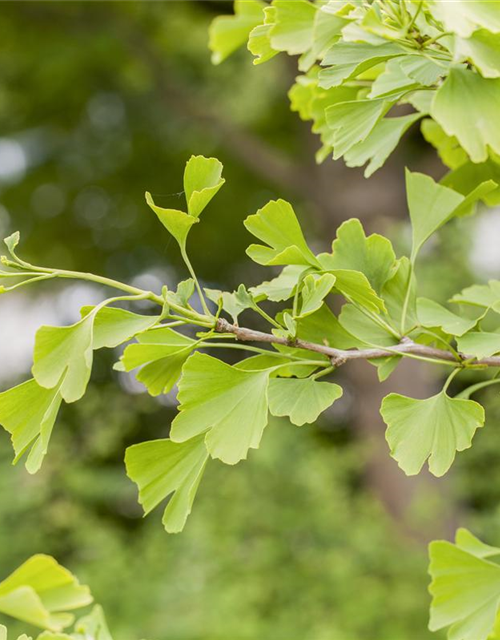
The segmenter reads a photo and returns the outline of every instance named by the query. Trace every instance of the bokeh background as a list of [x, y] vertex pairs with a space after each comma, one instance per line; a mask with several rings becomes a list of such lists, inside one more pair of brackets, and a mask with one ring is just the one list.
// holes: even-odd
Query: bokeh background
[[[142, 520], [134, 485], [125, 477], [123, 455], [129, 444], [166, 435], [176, 407], [172, 397], [151, 399], [133, 379], [110, 371], [118, 353], [98, 353], [88, 394], [81, 402], [62, 409], [43, 470], [32, 478], [22, 466], [10, 467], [12, 453], [8, 435], [0, 433], [0, 576], [4, 576], [34, 552], [51, 553], [88, 583], [105, 609], [115, 638], [170, 640], [425, 640], [428, 608], [427, 542], [434, 537], [450, 537], [459, 522], [494, 544], [500, 543], [500, 448], [497, 435], [500, 406], [494, 387], [480, 398], [487, 406], [487, 426], [476, 435], [474, 449], [460, 454], [450, 474], [438, 482], [425, 474], [409, 481], [389, 457], [377, 408], [388, 389], [423, 397], [433, 393], [443, 373], [412, 364], [380, 386], [369, 363], [347, 365], [337, 374], [346, 394], [317, 424], [299, 429], [279, 420], [268, 426], [261, 449], [236, 468], [210, 464], [184, 534], [169, 537], [161, 526], [161, 510]], [[294, 61], [284, 57], [255, 68], [244, 50], [219, 67], [212, 66], [207, 48], [208, 27], [214, 15], [232, 10], [229, 2], [41, 2], [3, 3], [0, 19], [0, 235], [21, 230], [24, 256], [39, 264], [92, 271], [157, 289], [187, 276], [177, 250], [143, 200], [147, 189], [163, 207], [182, 204], [182, 171], [191, 153], [217, 156], [224, 164], [227, 183], [190, 236], [192, 262], [206, 285], [230, 290], [241, 282], [254, 285], [273, 274], [251, 262], [243, 253], [250, 239], [241, 222], [269, 199], [281, 196], [293, 202], [313, 248], [327, 249], [341, 220], [359, 216], [368, 230], [388, 233], [400, 253], [409, 243], [403, 182], [404, 165], [440, 177], [445, 170], [416, 130], [410, 133], [386, 166], [367, 182], [360, 172], [329, 161], [317, 167], [312, 159], [319, 142], [290, 110], [286, 94], [295, 74]], [[81, 305], [95, 302], [104, 294], [91, 286], [51, 284], [0, 298], [0, 384], [2, 390], [28, 377], [35, 330], [40, 324], [74, 322]], [[486, 212], [448, 227], [428, 249], [417, 274], [424, 292], [444, 300], [467, 284], [498, 274], [498, 213]]]

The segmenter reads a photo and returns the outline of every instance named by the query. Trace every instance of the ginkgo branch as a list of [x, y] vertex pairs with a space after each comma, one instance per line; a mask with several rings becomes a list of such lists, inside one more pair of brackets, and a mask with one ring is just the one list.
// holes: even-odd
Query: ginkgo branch
[[324, 345], [313, 343], [299, 339], [292, 341], [286, 338], [238, 326], [230, 323], [224, 319], [219, 319], [217, 323], [217, 331], [224, 333], [232, 333], [239, 341], [250, 342], [260, 342], [284, 345], [315, 352], [327, 356], [336, 368], [349, 361], [362, 359], [369, 360], [389, 357], [397, 355], [406, 356], [419, 356], [436, 363], [462, 367], [475, 366], [500, 367], [500, 356], [495, 356], [479, 359], [472, 358], [460, 354], [460, 361], [452, 352], [425, 345], [419, 344], [406, 337], [403, 338], [399, 344], [392, 347], [344, 350]]

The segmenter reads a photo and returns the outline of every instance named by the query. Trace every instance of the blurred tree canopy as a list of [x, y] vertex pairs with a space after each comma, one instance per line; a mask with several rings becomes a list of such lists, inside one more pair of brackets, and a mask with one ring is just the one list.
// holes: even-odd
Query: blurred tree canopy
[[[125, 280], [141, 276], [153, 284], [174, 281], [183, 268], [175, 244], [165, 237], [144, 201], [144, 190], [150, 190], [160, 206], [176, 206], [184, 161], [193, 153], [218, 156], [224, 163], [227, 183], [209, 214], [213, 222], [193, 231], [191, 241], [197, 269], [209, 285], [232, 289], [244, 272], [247, 283], [260, 275], [243, 253], [248, 240], [241, 221], [270, 198], [284, 196], [294, 201], [318, 247], [328, 244], [340, 220], [355, 215], [388, 228], [405, 208], [399, 178], [407, 161], [438, 174], [441, 169], [416, 134], [361, 190], [362, 173], [328, 162], [317, 168], [312, 158], [316, 142], [290, 110], [284, 95], [295, 70], [282, 58], [256, 70], [245, 53], [214, 69], [207, 50], [208, 24], [226, 3], [174, 2], [143, 3], [4, 3], [0, 17], [0, 226], [4, 236], [18, 227], [24, 236], [26, 253], [39, 263], [89, 270]], [[425, 546], [436, 514], [444, 511], [442, 495], [432, 484], [420, 487], [417, 497], [404, 493], [412, 534], [395, 523], [384, 501], [366, 482], [366, 469], [373, 457], [373, 440], [364, 441], [352, 423], [358, 397], [354, 383], [341, 404], [314, 427], [300, 431], [278, 420], [268, 431], [263, 449], [237, 470], [213, 464], [197, 503], [197, 511], [182, 537], [165, 536], [156, 516], [142, 522], [133, 485], [123, 476], [123, 450], [131, 443], [166, 435], [174, 408], [137, 392], [130, 384], [125, 395], [105, 367], [115, 356], [98, 358], [90, 392], [83, 402], [65, 409], [43, 472], [33, 478], [9, 466], [11, 451], [6, 433], [0, 440], [0, 575], [6, 574], [33, 552], [51, 553], [79, 574], [106, 609], [111, 627], [122, 640], [144, 636], [160, 640], [299, 639], [303, 640], [426, 639]], [[448, 501], [494, 543], [500, 541], [498, 484], [480, 470], [496, 468], [499, 456], [493, 428], [477, 434], [475, 449], [462, 455], [444, 489]], [[447, 252], [430, 251], [427, 286], [445, 297], [469, 268], [452, 248], [467, 242], [465, 233], [445, 232], [441, 241]], [[406, 241], [395, 225], [396, 240]], [[72, 464], [60, 464], [63, 454]]]

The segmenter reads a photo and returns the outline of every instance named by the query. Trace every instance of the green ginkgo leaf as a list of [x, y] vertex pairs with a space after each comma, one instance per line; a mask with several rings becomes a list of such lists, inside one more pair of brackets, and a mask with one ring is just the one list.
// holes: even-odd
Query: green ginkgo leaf
[[[426, 141], [433, 145], [436, 149], [443, 163], [451, 169], [456, 169], [468, 161], [468, 155], [460, 145], [455, 136], [448, 136], [439, 124], [430, 118], [427, 118], [421, 122], [421, 131]], [[454, 184], [450, 184], [446, 176], [443, 182], [443, 184], [461, 192]]]
[[40, 468], [47, 450], [52, 431], [62, 399], [59, 386], [49, 389], [39, 386], [36, 381], [33, 379], [0, 394], [0, 423], [11, 435], [15, 456], [15, 463], [30, 448], [26, 463], [26, 468], [29, 473], [36, 473]]
[[126, 451], [125, 460], [128, 476], [139, 488], [139, 502], [143, 506], [145, 514], [149, 513], [172, 493], [174, 494], [166, 507], [162, 521], [168, 533], [178, 533], [183, 529], [190, 512], [208, 457], [203, 435], [178, 443], [165, 439], [146, 442], [131, 446]]
[[267, 394], [269, 375], [267, 371], [244, 371], [205, 354], [196, 353], [189, 358], [184, 366], [179, 386], [179, 413], [173, 421], [170, 435], [173, 442], [184, 442], [202, 433], [206, 433], [205, 440], [208, 450], [213, 458], [218, 458], [228, 464], [235, 464], [246, 458], [249, 448], [259, 448], [261, 438], [268, 421], [268, 405]]
[[80, 585], [77, 579], [66, 569], [57, 563], [52, 557], [44, 555], [34, 555], [8, 577], [0, 583], [0, 611], [19, 620], [36, 626], [54, 631], [59, 631], [73, 623], [74, 615], [68, 612], [88, 605], [93, 601], [88, 586]]
[[189, 215], [198, 218], [207, 205], [221, 188], [225, 182], [222, 176], [223, 165], [217, 158], [206, 158], [202, 156], [191, 156], [190, 160], [187, 162], [184, 174], [184, 187]]
[[363, 311], [351, 304], [345, 304], [342, 308], [339, 318], [340, 325], [366, 347], [393, 347], [399, 344], [399, 339], [382, 326], [365, 315]]
[[432, 397], [424, 400], [413, 399], [392, 392], [382, 401], [381, 414], [387, 426], [386, 437], [392, 456], [407, 475], [417, 475], [428, 458], [430, 472], [439, 477], [445, 474], [453, 462], [457, 451], [462, 451], [470, 447], [476, 429], [484, 425], [484, 408], [472, 400], [450, 398], [444, 391]]
[[151, 395], [156, 396], [170, 391], [179, 379], [184, 364], [196, 345], [196, 341], [167, 327], [162, 327], [140, 334], [137, 338], [138, 342], [127, 346], [120, 361], [125, 371], [131, 371], [138, 367], [142, 367], [136, 376], [138, 380], [144, 384]]
[[500, 604], [500, 566], [477, 555], [478, 545], [465, 549], [459, 545], [459, 535], [455, 545], [447, 541], [432, 541], [429, 547], [430, 560], [429, 571], [432, 578], [429, 590], [433, 598], [430, 611], [429, 629], [433, 632], [449, 626], [448, 637], [452, 640], [486, 640], [494, 627]]
[[341, 269], [333, 268], [335, 261], [334, 257], [330, 254], [323, 253], [318, 255], [318, 259], [324, 271], [327, 271], [336, 277], [335, 290], [345, 296], [347, 300], [357, 303], [371, 312], [378, 313], [385, 311], [385, 305], [383, 300], [375, 291], [372, 287], [367, 277], [362, 272], [349, 269]]
[[275, 9], [274, 20], [274, 25], [270, 32], [270, 38], [273, 49], [280, 51], [286, 51], [291, 55], [300, 54], [305, 52], [312, 47], [313, 41], [313, 32], [316, 13], [318, 9], [316, 6], [307, 0], [294, 0], [294, 3], [287, 0], [274, 0], [273, 5]]
[[320, 276], [310, 274], [305, 277], [303, 281], [303, 286], [301, 292], [301, 302], [300, 317], [302, 318], [315, 312], [321, 307], [325, 298], [331, 291], [336, 281], [336, 277], [332, 274], [327, 273]]
[[411, 260], [414, 261], [419, 251], [428, 238], [452, 217], [455, 211], [464, 202], [464, 196], [448, 188], [438, 184], [430, 177], [424, 174], [411, 172], [406, 169], [406, 184], [408, 205], [412, 226], [412, 249]]
[[51, 389], [60, 384], [60, 393], [63, 399], [69, 403], [77, 401], [84, 395], [90, 378], [93, 359], [93, 326], [96, 312], [92, 312], [75, 324], [63, 327], [44, 326], [37, 330], [34, 353], [34, 364], [32, 370], [33, 376], [40, 386]]
[[455, 314], [432, 300], [420, 297], [417, 301], [417, 309], [418, 319], [421, 325], [425, 327], [439, 327], [449, 334], [455, 336], [462, 336], [475, 326], [480, 318], [485, 314], [481, 311], [475, 318], [469, 318]]
[[[97, 311], [94, 319], [92, 344], [94, 350], [105, 348], [113, 348], [128, 341], [138, 334], [149, 329], [159, 321], [159, 316], [143, 316], [123, 309], [111, 307], [103, 307]], [[95, 310], [95, 307], [86, 306], [81, 309], [82, 319]]]
[[255, 236], [270, 246], [257, 245], [253, 244], [247, 249], [247, 253], [255, 262], [265, 265], [295, 265], [318, 266], [318, 261], [307, 245], [293, 208], [288, 202], [281, 200], [271, 201], [253, 215], [248, 216], [244, 222], [246, 228]]
[[85, 640], [113, 640], [110, 632], [101, 606], [95, 605], [89, 614], [78, 619], [75, 625], [74, 633], [82, 635]]
[[240, 285], [237, 291], [231, 293], [218, 290], [205, 288], [204, 290], [208, 298], [218, 305], [221, 305], [223, 310], [227, 312], [232, 318], [235, 324], [237, 324], [239, 315], [247, 309], [255, 307], [255, 304], [252, 296], [246, 289], [245, 285]]
[[181, 248], [185, 248], [187, 237], [192, 226], [199, 222], [199, 218], [190, 215], [180, 210], [163, 208], [156, 205], [150, 193], [146, 192], [146, 201], [150, 208], [155, 212], [159, 219], [172, 236], [176, 239]]
[[308, 268], [301, 265], [286, 265], [278, 277], [269, 281], [265, 281], [259, 285], [250, 288], [249, 291], [256, 301], [266, 299], [275, 302], [285, 301], [291, 298], [294, 294], [297, 286]]
[[382, 99], [364, 99], [334, 104], [326, 109], [326, 117], [328, 125], [333, 132], [332, 141], [334, 152], [333, 156], [336, 160], [341, 157], [355, 145], [364, 141], [369, 135], [379, 121], [389, 109], [390, 104]]
[[263, 10], [265, 3], [258, 0], [235, 0], [234, 7], [234, 15], [226, 16], [218, 16], [211, 24], [209, 31], [209, 47], [212, 52], [212, 64], [219, 64], [247, 42], [249, 35], [253, 28], [263, 22]]
[[485, 29], [481, 29], [473, 33], [469, 38], [463, 39], [457, 39], [457, 55], [460, 60], [470, 60], [485, 78], [500, 78], [500, 45], [498, 36]]
[[463, 550], [479, 558], [484, 558], [499, 555], [500, 553], [500, 548], [488, 545], [484, 543], [471, 533], [471, 532], [464, 528], [459, 528], [456, 533], [455, 540], [456, 545]]
[[398, 98], [409, 91], [419, 88], [419, 83], [408, 75], [400, 63], [406, 57], [390, 59], [385, 66], [385, 70], [377, 77], [373, 83], [368, 97], [372, 99], [376, 98], [389, 97]]
[[[497, 117], [500, 107], [500, 79], [484, 78], [478, 74], [466, 69], [453, 67], [442, 86], [437, 90], [431, 109], [431, 114], [449, 136], [455, 136], [461, 145], [468, 153], [472, 161], [477, 163], [486, 161], [488, 157], [488, 148], [500, 154], [500, 124]], [[465, 4], [475, 5], [476, 1]]]
[[500, 352], [500, 333], [473, 331], [470, 332], [457, 339], [457, 345], [460, 352], [469, 356], [474, 356], [479, 359], [491, 356]]
[[365, 275], [375, 292], [380, 293], [384, 285], [394, 271], [396, 258], [391, 242], [386, 238], [378, 234], [373, 234], [366, 238], [361, 222], [356, 218], [343, 222], [337, 230], [337, 236], [332, 245], [332, 257], [329, 263], [331, 269], [345, 269], [359, 271]]
[[500, 33], [500, 12], [497, 2], [489, 0], [454, 0], [454, 2], [450, 2], [438, 0], [432, 0], [429, 4], [429, 9], [436, 18], [443, 23], [446, 31], [451, 31], [462, 37], [467, 38], [473, 34], [478, 28], [484, 28], [493, 33]]
[[327, 382], [318, 382], [310, 378], [301, 379], [293, 378], [272, 378], [269, 384], [269, 409], [272, 415], [279, 417], [289, 417], [291, 422], [298, 426], [315, 422], [321, 413], [329, 407], [342, 396], [343, 390], [339, 385]]
[[342, 84], [345, 80], [354, 78], [380, 63], [392, 58], [406, 54], [406, 50], [395, 43], [389, 43], [374, 45], [368, 43], [350, 42], [340, 40], [328, 50], [321, 64], [328, 68], [321, 71], [319, 75], [319, 81], [321, 86], [326, 89]]
[[473, 285], [464, 289], [459, 294], [455, 294], [451, 299], [451, 302], [482, 307], [486, 309], [493, 307], [495, 304], [500, 302], [500, 281], [496, 280], [490, 280], [487, 285]]
[[273, 6], [264, 7], [264, 23], [254, 27], [249, 36], [247, 48], [255, 56], [254, 63], [255, 65], [264, 63], [274, 57], [278, 52], [272, 47], [271, 40], [271, 31], [275, 24], [276, 8]]
[[414, 113], [406, 116], [394, 117], [386, 117], [379, 120], [366, 139], [352, 146], [344, 155], [344, 161], [348, 167], [358, 167], [368, 163], [363, 176], [367, 178], [377, 171], [384, 163], [397, 146], [401, 138], [411, 126], [424, 115], [420, 113]]

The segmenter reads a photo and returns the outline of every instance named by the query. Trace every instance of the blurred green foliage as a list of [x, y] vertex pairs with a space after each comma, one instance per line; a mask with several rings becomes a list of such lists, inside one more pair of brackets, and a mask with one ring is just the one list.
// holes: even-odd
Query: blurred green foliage
[[[147, 637], [159, 640], [401, 640], [426, 639], [426, 545], [431, 522], [442, 515], [440, 496], [423, 492], [411, 518], [417, 535], [410, 536], [389, 514], [366, 477], [373, 450], [352, 427], [352, 396], [315, 427], [298, 429], [278, 421], [267, 431], [262, 448], [237, 470], [214, 462], [209, 468], [185, 533], [169, 537], [160, 525], [161, 513], [142, 521], [133, 484], [124, 475], [123, 452], [129, 444], [167, 435], [174, 408], [142, 394], [125, 393], [110, 367], [117, 354], [97, 357], [93, 382], [84, 401], [63, 409], [43, 471], [32, 477], [22, 467], [10, 468], [11, 449], [6, 433], [0, 439], [0, 575], [5, 575], [36, 551], [52, 554], [91, 586], [97, 600], [103, 604], [116, 637], [125, 640]], [[326, 219], [311, 191], [323, 184], [326, 204], [332, 197], [333, 164], [328, 162], [310, 192], [285, 169], [301, 163], [305, 172], [314, 149], [284, 96], [295, 70], [281, 59], [255, 70], [245, 52], [214, 69], [207, 48], [207, 28], [213, 16], [231, 5], [218, 2], [74, 3], [3, 3], [0, 26], [0, 231], [22, 230], [26, 255], [35, 262], [92, 271], [127, 281], [141, 274], [171, 282], [184, 275], [179, 254], [143, 201], [146, 188], [161, 206], [177, 206], [184, 162], [193, 153], [218, 156], [224, 163], [227, 185], [207, 213], [207, 223], [192, 231], [190, 241], [197, 270], [209, 285], [226, 288], [261, 278], [243, 252], [249, 240], [241, 221], [270, 198], [282, 196], [293, 201], [311, 240], [326, 246], [325, 229], [333, 229], [339, 220]], [[495, 545], [500, 541], [499, 494], [495, 473], [500, 457], [495, 424], [498, 420], [497, 393], [490, 389], [487, 427], [477, 434], [474, 450], [462, 453], [445, 487], [446, 497], [480, 537]], [[442, 233], [440, 245], [431, 247], [421, 275], [429, 295], [445, 298], [463, 286], [469, 270], [459, 253], [467, 242], [471, 222], [463, 220], [461, 230]], [[403, 157], [426, 161], [420, 140], [410, 139]], [[372, 179], [385, 191], [394, 164]], [[394, 193], [394, 211], [404, 213], [401, 194]], [[397, 224], [393, 236], [406, 242]], [[342, 209], [340, 220], [353, 213]]]

